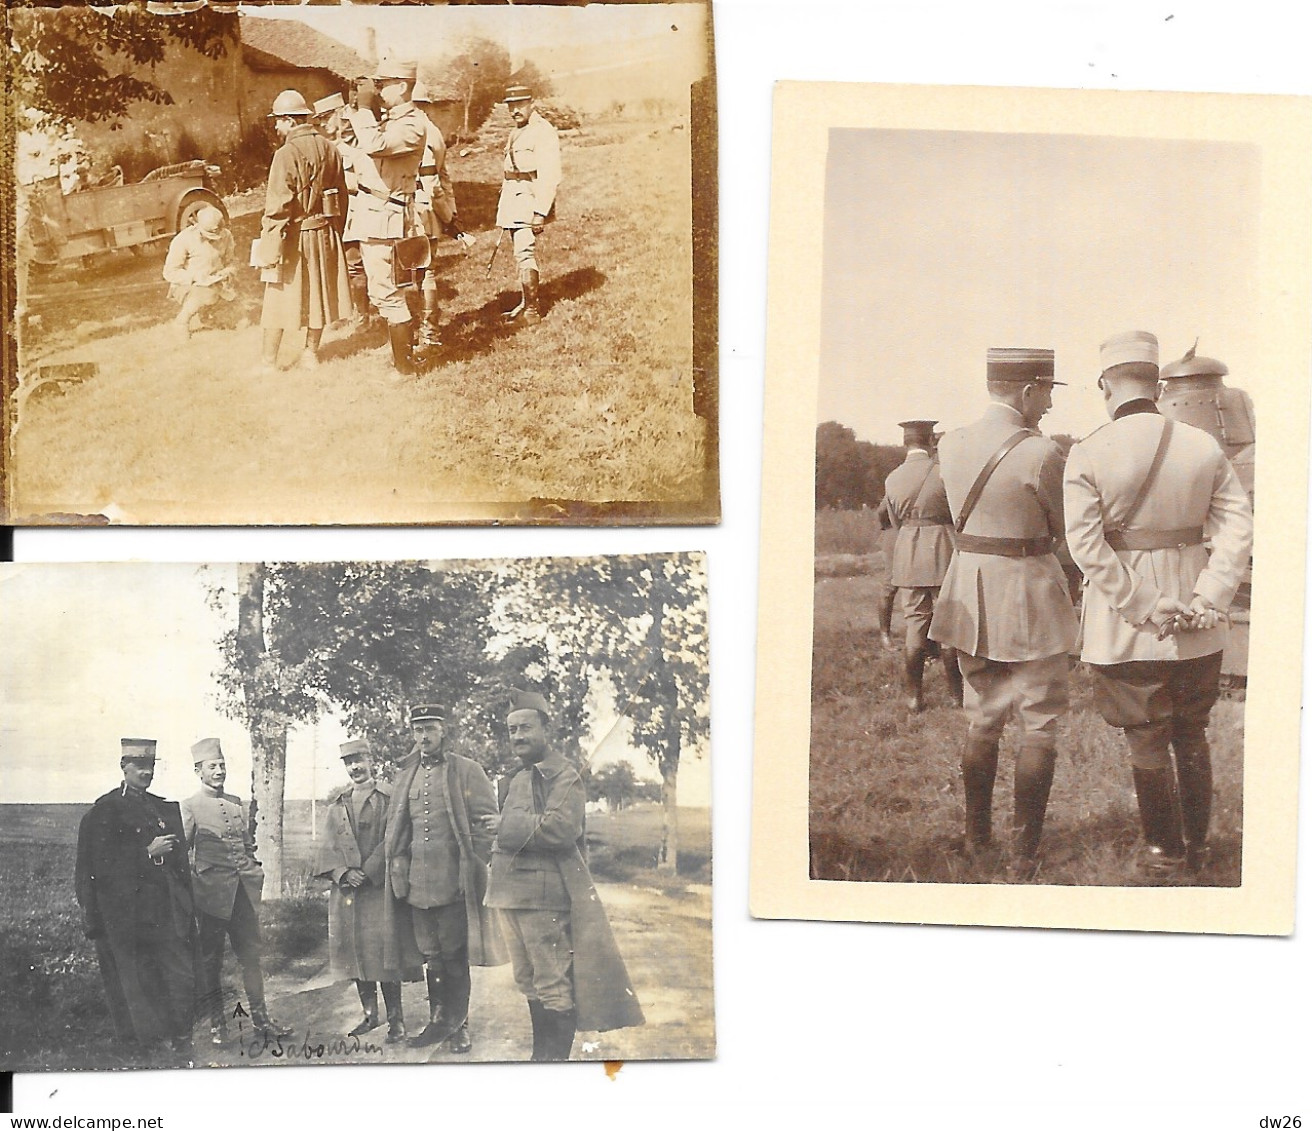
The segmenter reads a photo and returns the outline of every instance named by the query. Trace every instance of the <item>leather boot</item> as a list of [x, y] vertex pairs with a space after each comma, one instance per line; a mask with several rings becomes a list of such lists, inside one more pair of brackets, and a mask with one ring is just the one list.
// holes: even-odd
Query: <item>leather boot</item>
[[526, 306], [522, 319], [525, 323], [534, 324], [541, 320], [541, 312], [539, 292], [539, 271], [534, 267], [525, 272], [524, 286]]
[[966, 851], [972, 854], [986, 849], [992, 842], [991, 827], [992, 799], [997, 769], [999, 745], [998, 740], [969, 736], [962, 757], [962, 771], [966, 818]]
[[541, 1002], [536, 999], [528, 999], [528, 1003], [532, 1028], [533, 1046], [531, 1061], [539, 1062], [545, 1059], [544, 1055], [546, 1027], [545, 1011]]
[[1213, 779], [1209, 748], [1205, 738], [1195, 745], [1174, 742], [1183, 836], [1188, 865], [1192, 871], [1201, 870], [1208, 862], [1209, 852], [1207, 844], [1213, 789]]
[[1143, 867], [1149, 873], [1168, 874], [1177, 871], [1185, 861], [1185, 848], [1175, 793], [1172, 770], [1168, 767], [1156, 769], [1147, 769], [1135, 766], [1132, 770], [1141, 823], [1146, 844]]
[[569, 1059], [576, 1031], [577, 1012], [574, 1008], [566, 1011], [558, 1011], [543, 1008], [545, 1035], [543, 1053], [541, 1059], [545, 1061], [565, 1061]]
[[389, 344], [391, 348], [394, 366], [398, 373], [411, 376], [416, 372], [412, 355], [413, 323], [408, 321], [403, 323], [388, 323]]
[[887, 650], [897, 650], [897, 645], [892, 636], [892, 616], [897, 590], [890, 585], [885, 585], [881, 591], [877, 610], [881, 645]]
[[448, 1041], [450, 1051], [463, 1054], [469, 1052], [472, 1046], [468, 1031], [468, 1015], [471, 986], [470, 968], [467, 960], [452, 960], [444, 964], [444, 1012], [449, 1021], [456, 1026]]
[[408, 1041], [409, 1047], [425, 1047], [440, 1043], [450, 1037], [460, 1023], [461, 1018], [452, 1023], [444, 1016], [444, 987], [441, 975], [431, 963], [427, 970], [427, 984], [430, 1007], [430, 1021], [419, 1034]]
[[351, 295], [357, 329], [366, 331], [370, 330], [372, 319], [367, 282], [364, 278], [357, 279], [352, 277], [349, 282], [349, 287]]
[[907, 690], [907, 708], [915, 714], [924, 710], [923, 693], [923, 675], [926, 657], [924, 648], [909, 642], [904, 660], [904, 672]]
[[428, 361], [441, 346], [439, 331], [439, 318], [440, 314], [436, 290], [425, 289], [421, 292], [422, 302], [419, 325], [414, 352], [414, 360], [417, 365], [421, 365]]
[[395, 1044], [404, 1040], [406, 1036], [403, 1013], [401, 986], [400, 982], [382, 982], [382, 991], [385, 1004], [388, 1030], [384, 1043]]
[[289, 1037], [293, 1031], [293, 1027], [274, 1020], [269, 1015], [265, 1006], [262, 1003], [259, 1007], [253, 1005], [250, 1013], [252, 1022], [257, 1031], [268, 1037]]
[[1055, 746], [1049, 738], [1036, 739], [1026, 736], [1016, 765], [1014, 789], [1013, 840], [1015, 858], [1014, 871], [1018, 878], [1031, 878], [1037, 869], [1039, 847], [1057, 756]]
[[377, 997], [377, 983], [356, 979], [355, 984], [364, 1012], [364, 1019], [348, 1032], [347, 1036], [360, 1036], [378, 1027], [380, 1023], [378, 1014]]
[[957, 650], [949, 647], [942, 647], [940, 655], [948, 685], [950, 698], [955, 706], [959, 708], [963, 706], [963, 680], [957, 660]]

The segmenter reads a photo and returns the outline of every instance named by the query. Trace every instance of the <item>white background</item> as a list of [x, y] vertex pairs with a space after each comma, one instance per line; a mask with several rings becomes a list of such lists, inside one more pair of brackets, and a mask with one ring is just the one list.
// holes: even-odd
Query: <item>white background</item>
[[[432, 1128], [455, 1119], [486, 1126], [700, 1125], [741, 1115], [783, 1124], [1011, 1128], [1259, 1128], [1263, 1115], [1310, 1118], [1308, 939], [1186, 937], [1027, 930], [757, 922], [746, 911], [771, 99], [773, 80], [788, 79], [1301, 93], [1312, 89], [1305, 18], [1296, 4], [857, 3], [846, 0], [718, 0], [715, 9], [720, 106], [721, 366], [724, 523], [714, 530], [25, 531], [14, 540], [18, 560], [154, 559], [175, 561], [435, 557], [708, 549], [712, 591], [715, 925], [719, 1057], [708, 1064], [628, 1064], [612, 1083], [598, 1065], [380, 1068], [18, 1077], [14, 1097], [22, 1115], [164, 1115], [171, 1130], [238, 1124], [385, 1126], [412, 1119]], [[1248, 756], [1293, 758], [1293, 750], [1262, 750]]]

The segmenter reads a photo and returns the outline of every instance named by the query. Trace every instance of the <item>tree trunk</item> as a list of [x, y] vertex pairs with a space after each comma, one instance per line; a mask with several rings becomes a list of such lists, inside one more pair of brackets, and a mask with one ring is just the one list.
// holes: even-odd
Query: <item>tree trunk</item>
[[677, 802], [677, 780], [679, 761], [679, 740], [676, 734], [672, 742], [672, 749], [667, 751], [660, 760], [660, 768], [662, 776], [661, 792], [662, 810], [662, 834], [660, 851], [657, 864], [658, 871], [671, 875], [677, 873], [678, 849], [679, 844]]
[[251, 816], [258, 854], [265, 871], [265, 897], [277, 899], [283, 895], [282, 845], [287, 723], [264, 708], [260, 696], [260, 684], [266, 651], [263, 611], [265, 574], [263, 565], [241, 565], [238, 574], [238, 648], [242, 658], [244, 695], [252, 753]]

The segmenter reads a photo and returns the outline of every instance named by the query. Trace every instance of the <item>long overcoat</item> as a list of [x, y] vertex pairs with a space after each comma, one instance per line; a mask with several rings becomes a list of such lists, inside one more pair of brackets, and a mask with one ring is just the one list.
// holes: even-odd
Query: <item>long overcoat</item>
[[1070, 552], [1087, 579], [1081, 613], [1083, 661], [1106, 665], [1129, 661], [1187, 659], [1222, 651], [1226, 642], [1226, 626], [1169, 635], [1160, 640], [1149, 617], [1162, 595], [1188, 603], [1196, 592], [1221, 610], [1228, 608], [1247, 567], [1252, 541], [1253, 519], [1246, 492], [1217, 442], [1206, 432], [1175, 421], [1159, 471], [1129, 525], [1134, 532], [1201, 530], [1208, 543], [1180, 534], [1180, 544], [1153, 549], [1114, 550], [1107, 542], [1107, 530], [1119, 524], [1144, 482], [1163, 434], [1164, 419], [1146, 399], [1138, 411], [1129, 411], [1091, 434], [1071, 450], [1065, 473], [1065, 519]]
[[[937, 599], [930, 632], [931, 639], [971, 655], [1008, 663], [1042, 659], [1069, 652], [1077, 641], [1078, 625], [1064, 575], [1054, 552], [1018, 557], [964, 551], [959, 541]], [[1059, 446], [1034, 430], [997, 465], [961, 533], [988, 538], [1061, 541], [1065, 533], [1062, 512], [1062, 461]], [[979, 421], [943, 436], [938, 449], [942, 477], [952, 514], [956, 519], [982, 468], [1010, 436], [1026, 427], [1018, 411], [994, 401]]]
[[[387, 881], [384, 838], [386, 817], [391, 791], [388, 786], [378, 782], [361, 804], [358, 819], [351, 807], [353, 787], [348, 785], [333, 800], [328, 809], [316, 859], [316, 875], [331, 882], [329, 898], [329, 949], [330, 969], [335, 976], [374, 982], [416, 981], [423, 977], [422, 956], [415, 947], [406, 955], [401, 947], [392, 947], [394, 964], [387, 963], [386, 927], [389, 917], [384, 906], [395, 898]], [[342, 887], [340, 881], [349, 868], [363, 871], [368, 882], [357, 888]]]
[[[506, 964], [509, 956], [494, 917], [484, 905], [493, 835], [484, 828], [481, 818], [496, 813], [495, 793], [479, 763], [455, 753], [445, 754], [447, 811], [459, 846], [459, 871], [468, 924], [468, 953], [471, 966], [492, 966]], [[421, 759], [415, 753], [402, 762], [389, 802], [385, 840], [385, 857], [388, 881], [395, 893], [398, 874], [408, 879], [412, 825], [407, 800]], [[395, 966], [415, 945], [409, 904], [398, 898], [384, 904], [388, 963]]]
[[279, 263], [279, 281], [266, 283], [261, 325], [268, 329], [320, 329], [351, 314], [352, 310], [346, 262], [341, 237], [342, 220], [324, 216], [324, 191], [337, 190], [338, 211], [344, 215], [348, 195], [341, 157], [335, 145], [309, 125], [293, 127], [273, 157], [268, 179], [260, 240], [260, 260], [265, 263]]

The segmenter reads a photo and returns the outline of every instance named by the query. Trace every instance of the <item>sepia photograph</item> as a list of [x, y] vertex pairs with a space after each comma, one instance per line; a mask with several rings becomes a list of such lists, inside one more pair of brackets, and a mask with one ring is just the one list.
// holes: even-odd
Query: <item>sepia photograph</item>
[[[1261, 133], [1197, 131], [1205, 99], [1128, 96], [1123, 110], [1161, 110], [1127, 135], [1106, 120], [1118, 99], [1015, 91], [990, 124], [959, 129], [829, 125], [824, 143], [810, 539], [814, 578], [809, 633], [809, 732], [805, 768], [807, 880], [922, 887], [936, 909], [935, 885], [969, 885], [976, 908], [990, 906], [989, 887], [1134, 890], [1139, 900], [1159, 889], [1243, 889], [1271, 851], [1271, 827], [1247, 798], [1256, 780], [1245, 759], [1249, 699], [1269, 692], [1250, 665], [1250, 618], [1268, 544], [1254, 534], [1255, 481], [1271, 482], [1257, 450], [1257, 418], [1289, 410], [1299, 364], [1282, 366], [1265, 336], [1263, 263], [1274, 204]], [[1296, 774], [1296, 741], [1278, 769]], [[1309, 226], [1300, 219], [1288, 237], [1306, 240]], [[1292, 869], [1292, 840], [1277, 851]]]
[[716, 349], [716, 124], [710, 3], [692, 3], [556, 5], [155, 5], [6, 7], [3, 29], [12, 69], [12, 134], [4, 149], [5, 301], [3, 520], [20, 525], [709, 524], [719, 520]]
[[704, 557], [690, 553], [618, 557], [294, 564], [7, 564], [0, 567], [0, 627], [6, 640], [0, 789], [0, 956], [9, 975], [0, 987], [0, 1068], [17, 1072], [182, 1067], [709, 1059], [716, 1049], [712, 984], [707, 591]]

